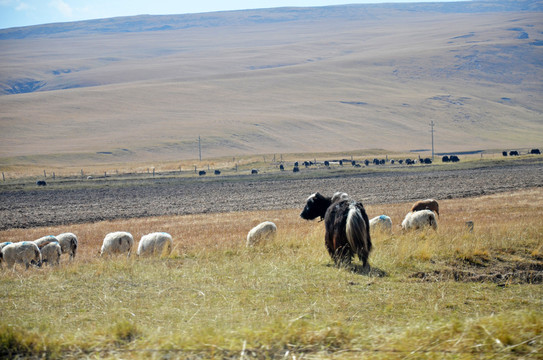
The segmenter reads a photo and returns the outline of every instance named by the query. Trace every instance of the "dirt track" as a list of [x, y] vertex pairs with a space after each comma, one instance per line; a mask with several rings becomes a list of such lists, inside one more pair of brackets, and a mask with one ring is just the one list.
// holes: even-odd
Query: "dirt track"
[[235, 181], [190, 181], [154, 180], [146, 185], [114, 186], [95, 189], [43, 189], [26, 191], [0, 192], [0, 230], [100, 221], [109, 219], [199, 213], [302, 208], [306, 198], [312, 193], [318, 191], [328, 196], [338, 190], [346, 192], [366, 204], [392, 203], [410, 201], [430, 197], [438, 199], [467, 197], [543, 186], [543, 161], [526, 161], [497, 167], [466, 170], [395, 172], [364, 174], [330, 178], [266, 180], [255, 176], [241, 178]]

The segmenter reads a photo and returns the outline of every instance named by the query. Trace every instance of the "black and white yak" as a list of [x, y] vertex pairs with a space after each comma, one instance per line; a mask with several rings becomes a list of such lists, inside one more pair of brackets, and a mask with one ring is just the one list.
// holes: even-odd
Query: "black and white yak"
[[369, 220], [362, 203], [353, 200], [343, 193], [337, 193], [332, 197], [326, 197], [317, 192], [308, 198], [305, 207], [300, 215], [304, 220], [313, 220], [319, 217], [325, 221], [325, 245], [329, 253], [336, 265], [350, 265], [353, 256], [357, 255], [365, 268], [368, 266], [368, 258], [372, 248], [369, 225]]

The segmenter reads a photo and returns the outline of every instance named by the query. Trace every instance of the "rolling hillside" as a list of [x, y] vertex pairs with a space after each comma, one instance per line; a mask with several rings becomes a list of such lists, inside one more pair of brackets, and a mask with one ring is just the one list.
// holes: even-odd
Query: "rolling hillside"
[[313, 8], [288, 8], [182, 15], [128, 17], [0, 30], [0, 164], [45, 161], [49, 158], [77, 164], [82, 161], [124, 161], [190, 159], [198, 158], [198, 135], [202, 138], [203, 157], [257, 153], [315, 152], [378, 148], [394, 151], [431, 148], [429, 121], [435, 121], [436, 152], [543, 146], [543, 1], [477, 1], [471, 2], [420, 4], [349, 5]]

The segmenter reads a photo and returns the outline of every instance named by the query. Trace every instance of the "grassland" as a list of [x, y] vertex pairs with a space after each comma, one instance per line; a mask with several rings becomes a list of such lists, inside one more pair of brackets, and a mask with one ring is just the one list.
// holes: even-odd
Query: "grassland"
[[[79, 236], [81, 245], [75, 262], [64, 260], [58, 268], [3, 270], [0, 277], [0, 355], [56, 358], [73, 357], [108, 358], [376, 358], [435, 358], [468, 359], [540, 358], [543, 351], [542, 283], [543, 249], [543, 190], [537, 188], [472, 198], [442, 200], [438, 231], [401, 233], [397, 227], [410, 204], [367, 205], [368, 214], [390, 214], [395, 224], [393, 234], [373, 233], [375, 249], [370, 258], [372, 273], [363, 274], [356, 268], [340, 269], [333, 267], [324, 248], [322, 223], [301, 221], [296, 210], [264, 211], [132, 219], [73, 225], [69, 228]], [[158, 259], [100, 259], [97, 255], [104, 233], [120, 229], [132, 232], [136, 238], [150, 231], [167, 231], [173, 235], [176, 244], [172, 255]], [[273, 220], [278, 226], [277, 238], [254, 248], [245, 248], [245, 235], [250, 228], [263, 220]], [[3, 241], [15, 241], [58, 233], [66, 227], [3, 230], [0, 234]], [[467, 231], [465, 223], [468, 219], [476, 224], [472, 233]]]
[[[410, 9], [359, 7], [265, 10], [204, 15], [120, 18], [88, 23], [54, 24], [29, 29], [0, 31], [0, 91], [5, 94], [21, 88], [34, 91], [0, 96], [0, 155], [2, 224], [7, 224], [0, 233], [0, 241], [22, 241], [71, 230], [80, 237], [80, 249], [74, 262], [64, 259], [58, 268], [0, 270], [0, 358], [194, 358], [283, 358], [288, 359], [413, 358], [480, 359], [543, 358], [543, 189], [539, 180], [540, 157], [502, 158], [501, 150], [542, 148], [541, 98], [541, 13], [534, 2], [533, 11], [480, 11], [425, 9], [419, 4]], [[333, 266], [323, 246], [323, 223], [301, 221], [296, 202], [317, 188], [335, 191], [339, 187], [356, 197], [363, 196], [369, 215], [388, 214], [395, 223], [393, 234], [373, 233], [372, 272]], [[461, 163], [413, 167], [305, 168], [298, 174], [278, 171], [278, 163], [311, 160], [429, 157], [431, 120], [436, 122], [436, 153], [496, 149], [461, 157]], [[97, 255], [106, 232], [128, 230], [137, 239], [153, 230], [172, 233], [176, 245], [171, 256], [152, 259], [125, 258], [101, 259]], [[402, 234], [397, 226], [411, 205], [402, 200], [439, 194], [441, 213], [438, 230]], [[274, 221], [279, 229], [276, 239], [254, 248], [245, 248], [247, 230], [264, 220]], [[295, 200], [271, 210], [240, 211], [277, 201], [273, 179], [295, 180], [277, 189]], [[353, 177], [375, 172], [400, 174], [388, 182]], [[198, 177], [196, 170], [222, 170], [222, 177]], [[146, 211], [154, 207], [161, 215], [184, 211], [198, 214], [157, 216]], [[35, 182], [46, 174], [48, 186], [37, 190]], [[257, 178], [241, 177], [254, 167], [261, 171]], [[204, 160], [196, 162], [199, 136]], [[427, 171], [432, 179], [406, 176]], [[465, 221], [474, 221], [474, 232], [467, 231]], [[483, 169], [486, 178], [475, 172], [453, 170]], [[123, 26], [140, 28], [125, 33]], [[223, 185], [231, 188], [226, 200]], [[83, 215], [75, 221], [66, 215]], [[486, 7], [487, 2], [467, 6]]]

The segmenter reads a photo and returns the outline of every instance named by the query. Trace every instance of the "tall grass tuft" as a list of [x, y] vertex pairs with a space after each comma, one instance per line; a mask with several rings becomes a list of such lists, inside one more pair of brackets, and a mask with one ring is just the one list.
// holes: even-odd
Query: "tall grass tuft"
[[108, 331], [108, 334], [110, 334], [115, 344], [119, 346], [125, 345], [135, 340], [142, 335], [137, 325], [133, 322], [126, 319], [122, 319], [115, 322]]
[[41, 334], [41, 335], [34, 331], [29, 331], [17, 326], [11, 326], [4, 324], [0, 326], [0, 358], [5, 358], [5, 359], [21, 357], [28, 358], [55, 358], [59, 356], [62, 348], [56, 340], [52, 339], [46, 335]]

